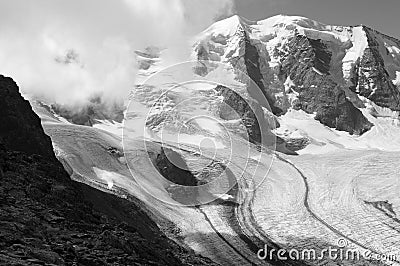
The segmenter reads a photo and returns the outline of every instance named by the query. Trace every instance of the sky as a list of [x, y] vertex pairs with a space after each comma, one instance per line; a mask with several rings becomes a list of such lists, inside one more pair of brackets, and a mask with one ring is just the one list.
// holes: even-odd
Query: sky
[[400, 39], [400, 0], [235, 0], [236, 13], [250, 20], [260, 20], [277, 14], [292, 15], [298, 15], [310, 18], [327, 24], [338, 25], [358, 25], [362, 24], [370, 27], [396, 38]]
[[395, 37], [400, 37], [398, 13], [400, 9], [400, 0], [217, 0], [11, 0], [0, 0], [0, 73], [13, 78], [25, 95], [32, 95], [53, 102], [71, 106], [82, 105], [95, 96], [112, 103], [126, 99], [135, 82], [137, 67], [134, 50], [141, 50], [150, 45], [169, 48], [163, 55], [167, 63], [177, 63], [187, 59], [191, 49], [187, 41], [219, 19], [238, 14], [251, 20], [258, 20], [277, 14], [301, 15], [330, 24], [365, 24]]

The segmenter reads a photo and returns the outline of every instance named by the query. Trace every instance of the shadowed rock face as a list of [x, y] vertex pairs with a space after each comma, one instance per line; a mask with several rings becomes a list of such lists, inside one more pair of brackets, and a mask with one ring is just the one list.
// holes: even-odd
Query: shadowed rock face
[[1, 168], [3, 173], [0, 184], [0, 251], [0, 265], [24, 265], [52, 263], [58, 265], [112, 265], [146, 265], [150, 264], [159, 265], [180, 265], [193, 264], [206, 265], [211, 262], [183, 249], [164, 235], [146, 213], [142, 210], [143, 206], [133, 198], [126, 200], [117, 197], [100, 191], [83, 184], [72, 181], [58, 162], [50, 162], [42, 157], [3, 150]]
[[[242, 122], [246, 127], [249, 139], [253, 143], [260, 143], [262, 139], [261, 134], [261, 129], [257, 118], [253, 110], [245, 100], [238, 94], [232, 90], [224, 86], [218, 85], [216, 89], [223, 98], [224, 105], [222, 105], [219, 111], [219, 116], [223, 119], [228, 119], [232, 109], [236, 112], [236, 114], [240, 116]], [[259, 112], [257, 114], [263, 114], [261, 108], [257, 106], [253, 106], [254, 110]], [[264, 119], [264, 115], [260, 115], [259, 119]]]
[[40, 119], [32, 110], [30, 103], [20, 95], [17, 84], [10, 78], [0, 75], [0, 142], [2, 142], [6, 149], [20, 151], [30, 154], [37, 154], [56, 160], [53, 151], [51, 140], [44, 132], [42, 128]]
[[[270, 110], [273, 114], [278, 115], [283, 113], [283, 110], [277, 106], [273, 93], [268, 86], [268, 82], [263, 74], [263, 65], [264, 67], [264, 72], [266, 69], [270, 70], [267, 62], [265, 56], [269, 56], [267, 50], [263, 53], [258, 49], [262, 48], [257, 47], [257, 43], [261, 45], [259, 40], [251, 39], [249, 35], [246, 32], [245, 25], [240, 25], [235, 35], [239, 37], [240, 40], [237, 48], [239, 56], [233, 56], [229, 59], [229, 63], [240, 73], [236, 73], [239, 81], [245, 72], [258, 87], [266, 100], [267, 104], [266, 104], [264, 99], [260, 99], [261, 97], [254, 97], [257, 93], [249, 90], [255, 100], [260, 102], [260, 104]], [[196, 47], [197, 60], [204, 61], [213, 62], [213, 60], [205, 46], [200, 45]], [[197, 74], [204, 76], [207, 72], [207, 67], [201, 64], [195, 69]], [[224, 50], [217, 51], [215, 47], [207, 47], [222, 55]], [[248, 78], [243, 78], [246, 83]], [[233, 49], [230, 53], [234, 53]]]
[[385, 64], [380, 51], [379, 52], [380, 46], [374, 34], [380, 34], [367, 27], [363, 27], [367, 37], [368, 43], [368, 48], [366, 48], [362, 57], [353, 68], [352, 73], [352, 78], [351, 80], [354, 85], [349, 88], [354, 92], [369, 99], [381, 107], [386, 107], [396, 111], [400, 111], [400, 91], [393, 83], [388, 73], [385, 68]]
[[181, 156], [176, 152], [170, 149], [166, 148], [162, 148], [160, 154], [158, 154], [155, 161], [155, 165], [159, 172], [163, 176], [170, 181], [176, 184], [184, 186], [197, 186], [197, 180], [189, 170], [185, 162]]
[[268, 102], [269, 106], [271, 109], [272, 113], [278, 115], [284, 113], [281, 109], [275, 105], [275, 99], [271, 96], [271, 92], [269, 92], [267, 87], [264, 85], [263, 80], [264, 78], [260, 70], [260, 57], [257, 48], [253, 45], [251, 43], [247, 35], [245, 35], [245, 50], [244, 59], [246, 67], [247, 72], [249, 76], [257, 85], [261, 90]]
[[137, 265], [216, 265], [210, 261], [183, 248], [165, 236], [150, 218], [141, 202], [130, 196], [125, 199], [103, 192], [81, 183], [72, 181], [60, 163], [55, 159], [50, 140], [43, 132], [39, 119], [33, 112], [29, 103], [22, 98], [15, 83], [10, 78], [0, 77], [0, 117], [5, 124], [1, 123], [1, 136], [5, 145], [0, 144], [0, 265]]
[[[262, 144], [267, 144], [264, 142], [269, 142], [270, 145], [273, 145], [276, 150], [282, 153], [296, 155], [295, 151], [289, 148], [285, 140], [273, 134], [266, 134], [270, 130], [271, 125], [269, 125], [260, 106], [256, 104], [252, 104], [254, 101], [248, 99], [248, 102], [238, 94], [229, 88], [219, 85], [214, 89], [218, 91], [220, 96], [223, 96], [223, 103], [225, 104], [220, 106], [219, 113], [220, 118], [225, 119], [232, 119], [231, 109], [235, 111], [235, 115], [239, 116], [243, 124], [246, 128], [247, 134], [250, 142], [257, 145]], [[263, 139], [263, 135], [270, 139], [269, 140]], [[264, 121], [263, 123], [259, 124], [259, 119]]]
[[362, 134], [370, 129], [372, 125], [354, 105], [348, 100], [342, 87], [335, 82], [330, 75], [329, 68], [331, 54], [324, 43], [320, 40], [312, 40], [304, 36], [299, 35], [292, 38], [287, 47], [288, 52], [287, 56], [283, 56], [279, 75], [282, 82], [289, 76], [292, 81], [296, 84], [303, 84], [295, 89], [298, 94], [298, 101], [294, 108], [301, 109], [308, 113], [316, 113], [315, 119], [319, 121], [323, 124], [335, 129], [349, 132], [351, 134]]
[[315, 119], [319, 121], [323, 124], [341, 131], [346, 131], [352, 134], [361, 135], [370, 129], [372, 125], [363, 115], [347, 98], [343, 90], [329, 78], [320, 80], [317, 77], [318, 83], [317, 87], [313, 87], [301, 92], [299, 96], [300, 108], [309, 113], [317, 112], [316, 113]]

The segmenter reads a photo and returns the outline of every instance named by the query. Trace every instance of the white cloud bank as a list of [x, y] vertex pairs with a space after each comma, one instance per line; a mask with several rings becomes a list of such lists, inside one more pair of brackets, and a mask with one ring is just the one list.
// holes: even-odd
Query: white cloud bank
[[183, 59], [188, 51], [186, 46], [188, 38], [208, 26], [218, 17], [230, 15], [234, 9], [232, 0], [60, 0], [0, 0], [0, 74], [14, 77], [23, 92], [63, 104], [72, 105], [83, 104], [90, 96], [102, 94], [103, 98], [113, 101], [123, 99], [134, 83], [136, 68], [134, 50], [143, 48], [150, 45], [169, 47], [169, 52], [176, 61]]

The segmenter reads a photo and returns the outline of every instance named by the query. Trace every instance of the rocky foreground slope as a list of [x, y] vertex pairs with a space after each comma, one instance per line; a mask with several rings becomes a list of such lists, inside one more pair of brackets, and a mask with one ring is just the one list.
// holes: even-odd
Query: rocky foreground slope
[[54, 156], [50, 138], [44, 134], [39, 118], [32, 110], [29, 103], [20, 96], [17, 86], [12, 79], [0, 76], [0, 116], [1, 120], [0, 135], [0, 265], [194, 265], [213, 264], [212, 262], [181, 247], [166, 237], [149, 217], [139, 202], [133, 198], [126, 200], [71, 180], [61, 165]]

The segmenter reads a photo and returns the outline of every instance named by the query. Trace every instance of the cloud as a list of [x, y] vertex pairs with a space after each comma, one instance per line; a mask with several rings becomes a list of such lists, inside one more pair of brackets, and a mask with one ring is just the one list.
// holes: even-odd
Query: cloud
[[0, 73], [14, 78], [25, 93], [63, 104], [72, 105], [85, 103], [92, 95], [99, 95], [111, 102], [123, 99], [127, 94], [135, 82], [136, 66], [134, 51], [150, 45], [168, 47], [172, 57], [176, 60], [184, 59], [188, 51], [186, 46], [188, 38], [207, 27], [218, 17], [230, 15], [234, 8], [232, 0], [101, 0], [37, 0], [33, 1], [19, 0], [0, 0]]

